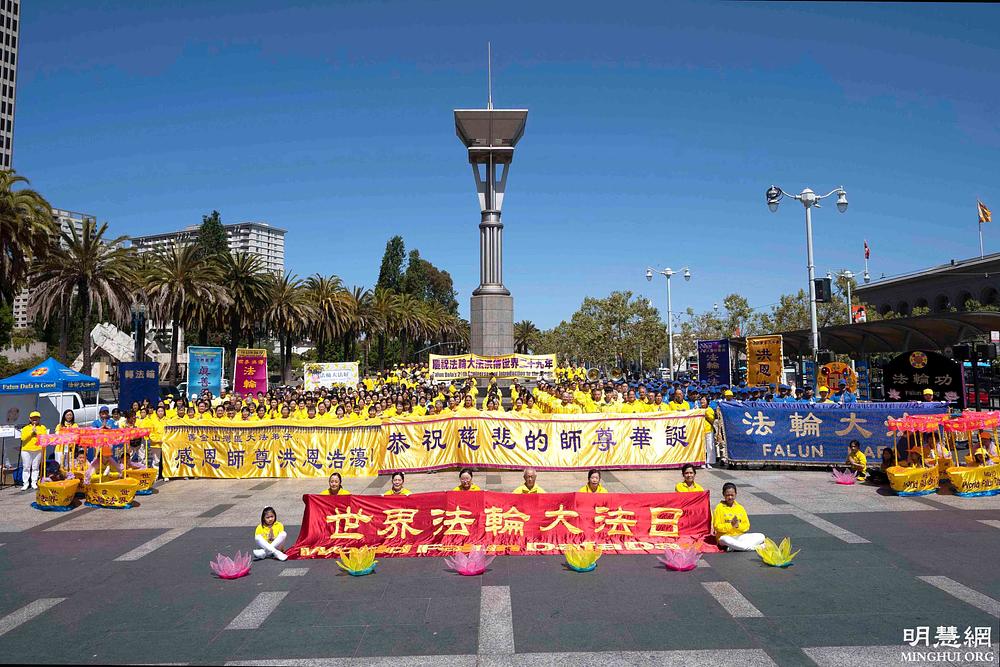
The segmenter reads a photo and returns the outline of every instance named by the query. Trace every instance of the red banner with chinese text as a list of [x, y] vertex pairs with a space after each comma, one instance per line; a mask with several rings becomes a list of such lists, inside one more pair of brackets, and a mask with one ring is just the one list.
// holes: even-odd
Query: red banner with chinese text
[[349, 547], [376, 546], [380, 557], [442, 556], [480, 546], [495, 554], [523, 555], [560, 553], [567, 545], [593, 544], [607, 553], [658, 553], [683, 538], [701, 543], [710, 533], [711, 515], [708, 492], [686, 493], [552, 493], [519, 495], [510, 493], [449, 491], [397, 496], [343, 496], [303, 495], [305, 509], [297, 542], [287, 551], [292, 558], [333, 558]]
[[267, 393], [268, 387], [267, 349], [259, 349], [237, 348], [235, 356], [233, 390], [241, 396], [253, 395], [259, 392]]

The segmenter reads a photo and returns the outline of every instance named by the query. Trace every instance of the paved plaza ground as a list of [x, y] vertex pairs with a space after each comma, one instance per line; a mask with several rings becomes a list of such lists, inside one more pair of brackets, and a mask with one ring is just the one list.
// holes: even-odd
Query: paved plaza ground
[[[788, 535], [801, 551], [793, 567], [783, 570], [763, 566], [755, 554], [709, 554], [692, 573], [667, 572], [652, 556], [606, 556], [592, 574], [567, 572], [558, 556], [500, 556], [482, 577], [462, 577], [448, 571], [440, 558], [382, 559], [374, 576], [355, 578], [343, 574], [331, 560], [257, 562], [248, 578], [223, 582], [211, 577], [207, 563], [218, 553], [248, 548], [263, 505], [274, 505], [293, 541], [302, 515], [302, 493], [323, 489], [325, 480], [175, 480], [160, 484], [132, 510], [77, 509], [64, 514], [31, 510], [32, 495], [17, 488], [0, 490], [0, 573], [0, 659], [6, 662], [255, 664], [438, 665], [897, 665], [909, 651], [959, 651], [939, 664], [996, 664], [1000, 611], [1000, 497], [966, 499], [948, 495], [900, 499], [875, 486], [836, 486], [827, 472], [702, 470], [697, 478], [717, 502], [724, 482], [736, 481], [754, 529], [777, 539]], [[932, 645], [937, 627], [991, 627], [992, 648], [912, 648], [904, 642], [904, 630], [928, 626]], [[648, 492], [672, 489], [678, 471], [605, 473], [604, 484], [612, 492]], [[415, 492], [452, 488], [456, 472], [407, 476], [407, 486]], [[584, 473], [540, 473], [539, 484], [550, 491], [573, 491], [583, 484]], [[488, 490], [509, 491], [521, 481], [517, 472], [480, 473], [475, 481]], [[344, 480], [353, 493], [382, 493], [390, 480], [384, 477]], [[993, 654], [988, 661], [966, 660], [970, 650]]]

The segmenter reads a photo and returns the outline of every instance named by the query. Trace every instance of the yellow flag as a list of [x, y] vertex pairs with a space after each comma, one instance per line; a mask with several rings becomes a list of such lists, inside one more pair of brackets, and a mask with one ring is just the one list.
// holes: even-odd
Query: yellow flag
[[991, 222], [991, 211], [982, 202], [977, 200], [978, 208], [979, 224]]

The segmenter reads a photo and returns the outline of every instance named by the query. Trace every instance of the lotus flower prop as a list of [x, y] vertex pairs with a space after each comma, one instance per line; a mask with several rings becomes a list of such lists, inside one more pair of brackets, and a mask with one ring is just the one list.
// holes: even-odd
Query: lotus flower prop
[[696, 545], [689, 545], [676, 548], [666, 548], [664, 556], [658, 556], [657, 559], [666, 566], [667, 569], [675, 571], [689, 571], [696, 568], [701, 555]]
[[771, 539], [765, 537], [765, 544], [755, 549], [763, 561], [770, 566], [782, 568], [788, 567], [792, 564], [792, 560], [799, 551], [791, 552], [791, 544], [789, 538], [787, 537], [781, 541], [780, 545], [776, 545]]
[[854, 485], [857, 480], [853, 472], [848, 470], [840, 470], [833, 467], [832, 472], [833, 479], [837, 484], [844, 485]]
[[597, 561], [603, 553], [592, 546], [585, 547], [570, 547], [566, 549], [565, 554], [567, 565], [573, 570], [577, 572], [588, 572], [594, 570], [597, 565]]
[[447, 566], [459, 574], [465, 576], [474, 576], [482, 574], [492, 562], [496, 555], [488, 556], [484, 550], [476, 549], [467, 554], [463, 553], [458, 553], [451, 557], [444, 559]]
[[251, 554], [237, 551], [234, 557], [231, 558], [220, 553], [217, 556], [215, 560], [210, 562], [210, 567], [213, 573], [220, 579], [235, 579], [243, 577], [249, 574], [251, 569]]
[[337, 562], [338, 566], [352, 576], [363, 576], [373, 573], [377, 564], [375, 557], [376, 549], [373, 547], [362, 547], [358, 548], [351, 548], [346, 551], [341, 553], [340, 558]]

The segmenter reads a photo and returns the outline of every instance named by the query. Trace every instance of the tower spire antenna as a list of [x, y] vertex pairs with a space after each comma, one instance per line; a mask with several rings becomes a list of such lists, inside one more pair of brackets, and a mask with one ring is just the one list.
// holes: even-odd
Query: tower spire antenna
[[488, 109], [493, 110], [492, 93], [492, 69], [491, 46], [491, 42], [488, 41]]

